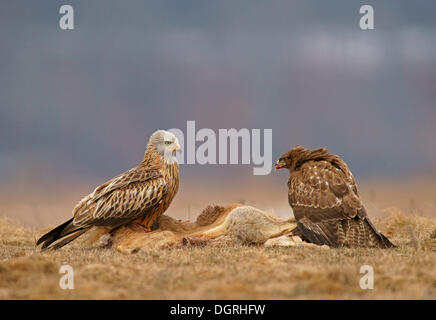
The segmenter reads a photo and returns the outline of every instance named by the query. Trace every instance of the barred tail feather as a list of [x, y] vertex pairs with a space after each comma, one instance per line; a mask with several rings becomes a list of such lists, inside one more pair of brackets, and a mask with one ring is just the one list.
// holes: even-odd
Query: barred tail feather
[[374, 245], [380, 248], [394, 248], [396, 247], [391, 241], [375, 228], [375, 227], [369, 219], [370, 218], [366, 218], [365, 221], [372, 232], [374, 237], [376, 238], [372, 241]]

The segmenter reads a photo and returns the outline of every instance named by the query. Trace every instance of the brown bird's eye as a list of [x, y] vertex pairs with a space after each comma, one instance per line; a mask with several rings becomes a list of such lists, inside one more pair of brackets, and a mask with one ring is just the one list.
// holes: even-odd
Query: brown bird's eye
[[168, 145], [172, 144], [172, 142], [170, 141], [165, 141], [165, 144]]

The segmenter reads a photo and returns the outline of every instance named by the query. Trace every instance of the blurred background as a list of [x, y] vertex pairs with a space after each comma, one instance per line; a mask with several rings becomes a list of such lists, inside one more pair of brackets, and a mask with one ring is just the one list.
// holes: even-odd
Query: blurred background
[[[399, 207], [412, 214], [436, 215], [436, 85], [436, 2], [430, 1], [264, 1], [243, 0], [237, 1], [100, 1], [16, 1], [0, 2], [0, 215], [37, 227], [55, 224], [69, 217], [76, 202], [99, 184], [136, 165], [142, 159], [148, 137], [157, 129], [179, 128], [186, 131], [186, 120], [195, 120], [197, 128], [248, 128], [273, 129], [273, 161], [296, 143], [311, 148], [324, 146], [345, 159], [354, 174], [372, 215], [382, 214], [386, 208]], [[254, 205], [283, 217], [293, 215], [287, 203], [287, 173], [282, 171], [265, 176], [252, 176], [252, 165], [197, 165], [181, 165], [181, 189], [167, 214], [193, 220], [205, 204], [239, 201]], [[359, 7], [365, 4], [373, 5], [375, 13], [375, 30], [363, 31], [359, 28]], [[59, 8], [64, 3], [74, 7], [75, 29], [68, 32], [59, 28]]]

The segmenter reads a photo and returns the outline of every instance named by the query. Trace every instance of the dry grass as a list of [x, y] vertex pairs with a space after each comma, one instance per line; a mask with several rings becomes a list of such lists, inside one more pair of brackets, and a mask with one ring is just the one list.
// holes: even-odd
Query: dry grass
[[[436, 299], [436, 220], [427, 218], [405, 216], [399, 212], [394, 212], [376, 224], [400, 246], [393, 250], [364, 249], [354, 250], [349, 249], [325, 250], [314, 248], [267, 248], [250, 246], [183, 248], [168, 250], [152, 250], [131, 255], [123, 255], [111, 249], [84, 248], [79, 241], [56, 252], [40, 253], [35, 251], [34, 242], [38, 232], [16, 226], [5, 220], [0, 220], [0, 299], [265, 299], [303, 299], [307, 298], [324, 299]], [[59, 286], [59, 267], [64, 264], [72, 265], [75, 273], [75, 290], [62, 290]], [[359, 284], [361, 275], [359, 271], [362, 264], [373, 265], [375, 274], [375, 290], [361, 290]]]
[[[384, 186], [378, 189], [374, 183], [370, 189], [363, 189], [363, 196], [375, 225], [399, 247], [391, 250], [367, 249], [339, 249], [325, 250], [314, 248], [268, 248], [252, 246], [214, 247], [192, 247], [172, 249], [152, 250], [130, 255], [124, 255], [114, 250], [83, 246], [83, 241], [78, 240], [56, 252], [38, 253], [34, 247], [35, 239], [48, 229], [22, 227], [19, 219], [10, 219], [26, 207], [32, 208], [31, 203], [19, 202], [18, 208], [5, 196], [0, 199], [0, 215], [5, 216], [5, 210], [9, 211], [9, 220], [0, 217], [0, 299], [308, 299], [436, 299], [436, 209], [432, 190], [423, 199], [417, 196], [424, 194], [415, 189], [415, 197], [412, 204], [409, 192], [390, 190], [390, 194], [383, 195]], [[64, 264], [72, 265], [75, 273], [75, 290], [62, 290], [59, 286], [59, 267]], [[373, 290], [362, 290], [359, 285], [360, 268], [363, 263], [374, 267], [375, 277]], [[57, 207], [53, 212], [34, 196], [37, 209], [52, 225], [62, 221]], [[71, 198], [60, 198], [67, 203], [65, 207], [59, 206], [66, 218], [77, 197], [75, 193]], [[286, 206], [286, 199], [276, 201]], [[253, 203], [263, 209], [269, 209], [268, 205], [263, 206]]]

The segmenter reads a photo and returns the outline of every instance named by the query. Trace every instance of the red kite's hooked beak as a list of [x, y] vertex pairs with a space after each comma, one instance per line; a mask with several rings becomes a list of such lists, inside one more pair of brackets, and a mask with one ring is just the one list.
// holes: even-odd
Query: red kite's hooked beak
[[173, 148], [173, 152], [176, 152], [181, 149], [181, 145], [180, 147], [179, 143], [176, 143], [175, 147]]

